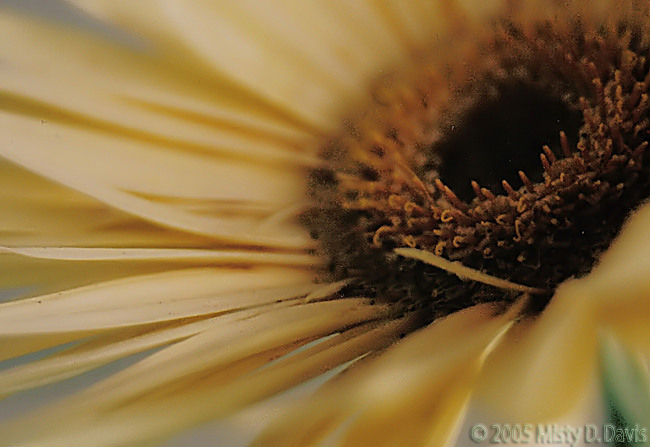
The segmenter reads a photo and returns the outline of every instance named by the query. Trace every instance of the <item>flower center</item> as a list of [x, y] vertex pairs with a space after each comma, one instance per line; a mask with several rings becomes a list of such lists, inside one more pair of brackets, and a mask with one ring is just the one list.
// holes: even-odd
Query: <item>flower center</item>
[[[328, 167], [311, 172], [310, 189], [313, 206], [302, 218], [329, 261], [325, 273], [331, 279], [353, 278], [344, 293], [367, 296], [401, 305], [405, 310], [422, 309], [435, 318], [480, 302], [514, 300], [512, 289], [534, 291], [541, 309], [562, 280], [587, 274], [619, 231], [627, 215], [650, 194], [650, 161], [647, 156], [649, 116], [648, 88], [650, 79], [648, 25], [627, 15], [611, 25], [585, 23], [567, 13], [551, 20], [503, 19], [486, 36], [455, 40], [458, 51], [445, 51], [450, 59], [424, 55], [413, 67], [382, 78], [372, 90], [372, 100], [361, 118], [348, 121], [343, 132], [324, 145], [321, 154]], [[518, 287], [504, 287], [458, 274], [458, 268], [468, 269]], [[430, 258], [441, 260], [437, 267], [421, 260]]]
[[543, 169], [539, 155], [541, 148], [547, 144], [556, 152], [561, 149], [560, 132], [564, 131], [570, 138], [570, 143], [574, 148], [582, 119], [580, 112], [536, 83], [526, 83], [519, 81], [512, 81], [498, 86], [493, 98], [486, 98], [480, 101], [462, 116], [449, 123], [443, 137], [432, 146], [431, 150], [440, 157], [439, 165], [431, 164], [426, 169], [437, 170], [440, 178], [462, 201], [469, 202], [476, 196], [470, 181], [495, 191], [501, 189], [503, 179], [512, 185], [518, 185], [522, 182], [517, 172], [523, 171], [532, 182], [537, 183], [543, 180]]

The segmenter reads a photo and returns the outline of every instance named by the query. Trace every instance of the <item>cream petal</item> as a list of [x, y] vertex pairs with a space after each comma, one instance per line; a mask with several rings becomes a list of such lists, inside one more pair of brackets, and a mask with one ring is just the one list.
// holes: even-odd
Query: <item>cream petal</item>
[[650, 224], [650, 204], [646, 204], [634, 212], [623, 228], [619, 236], [603, 256], [601, 261], [594, 273], [604, 272], [610, 269], [615, 269], [622, 264], [626, 266], [633, 264], [642, 264], [647, 265], [647, 253], [650, 248], [650, 234], [646, 231]]
[[603, 257], [601, 262], [588, 277], [562, 286], [538, 321], [521, 327], [508, 337], [489, 362], [479, 393], [479, 399], [490, 410], [505, 417], [531, 421], [551, 421], [559, 415], [569, 411], [585, 392], [585, 386], [597, 365], [596, 346], [599, 331], [609, 329], [628, 344], [646, 354], [650, 351], [647, 334], [648, 320], [647, 316], [650, 291], [647, 256], [647, 222], [650, 217], [650, 209], [646, 205], [627, 224], [620, 237]]
[[[93, 392], [96, 399], [106, 405], [113, 401], [126, 401], [153, 393], [157, 390], [170, 389], [179, 382], [190, 383], [196, 374], [201, 374], [230, 365], [253, 354], [260, 353], [282, 346], [305, 342], [337, 331], [346, 327], [385, 316], [385, 308], [368, 306], [366, 300], [340, 300], [320, 303], [299, 304], [294, 306], [282, 306], [276, 309], [271, 308], [260, 311], [258, 315], [248, 318], [240, 317], [236, 314], [229, 318], [223, 318], [206, 331], [155, 354], [99, 385]], [[278, 326], [279, 321], [291, 321], [291, 325], [283, 325], [282, 331]], [[325, 320], [322, 315], [330, 315]], [[105, 396], [110, 389], [110, 397]]]
[[[200, 128], [195, 126], [201, 122], [216, 130], [240, 130], [259, 135], [278, 138], [288, 141], [301, 141], [307, 134], [276, 111], [267, 108], [196, 66], [188, 63], [181, 52], [165, 58], [147, 48], [134, 48], [76, 28], [25, 17], [2, 10], [0, 17], [0, 38], [13, 44], [0, 47], [0, 57], [4, 62], [0, 70], [2, 78], [8, 84], [4, 91], [47, 102], [79, 118], [94, 118], [113, 125], [113, 132], [120, 126], [150, 134], [164, 133], [165, 127], [170, 125], [183, 136], [189, 137]], [[148, 11], [148, 17], [161, 8], [154, 7]], [[92, 100], [100, 98], [100, 102], [93, 104]], [[39, 92], [38, 96], [33, 95], [33, 89]], [[207, 129], [203, 129], [198, 134], [205, 134]], [[179, 123], [187, 125], [184, 131]]]
[[[286, 204], [292, 200], [301, 199], [304, 170], [287, 167], [265, 167], [260, 164], [243, 163], [232, 160], [216, 160], [194, 155], [169, 152], [153, 145], [141, 143], [137, 144], [112, 135], [104, 135], [54, 123], [42, 123], [35, 119], [2, 114], [3, 146], [10, 146], [2, 151], [2, 155], [40, 172], [40, 166], [51, 165], [50, 176], [54, 177], [60, 171], [71, 173], [82, 172], [86, 176], [113, 187], [138, 194], [241, 202]], [[23, 137], [23, 133], [30, 133], [29, 137]]]
[[187, 263], [166, 262], [138, 262], [124, 263], [107, 260], [103, 261], [74, 263], [55, 260], [31, 258], [9, 253], [0, 253], [0, 287], [4, 292], [1, 301], [8, 301], [41, 295], [79, 287], [84, 285], [101, 283], [114, 279], [160, 272], [188, 267]]
[[189, 269], [129, 278], [9, 303], [0, 304], [0, 336], [10, 337], [20, 335], [42, 334], [68, 332], [90, 333], [117, 327], [135, 326], [197, 316], [215, 314], [306, 295], [317, 287], [312, 283], [312, 274], [296, 270], [284, 269], [225, 270], [211, 269]]
[[630, 307], [627, 312], [618, 312], [614, 314], [609, 312], [603, 315], [601, 326], [603, 331], [610, 331], [628, 347], [648, 359], [650, 359], [650, 337], [648, 337], [648, 329], [650, 321], [645, 310], [640, 311], [634, 307]]
[[0, 206], [3, 211], [0, 215], [0, 236], [3, 244], [19, 246], [37, 245], [70, 245], [114, 247], [204, 247], [212, 243], [211, 239], [195, 237], [184, 232], [165, 230], [112, 208], [82, 194], [47, 180], [5, 161], [0, 161]]
[[11, 359], [69, 343], [81, 340], [91, 335], [89, 332], [78, 332], [74, 333], [66, 333], [48, 334], [46, 337], [41, 334], [33, 335], [26, 335], [1, 337], [2, 341], [0, 345], [0, 361]]
[[[369, 69], [359, 70], [358, 65], [362, 59], [352, 59], [337, 51], [327, 32], [318, 33], [318, 24], [312, 32], [308, 14], [301, 14], [301, 6], [291, 2], [277, 3], [271, 12], [260, 16], [267, 5], [263, 2], [247, 2], [228, 6], [200, 1], [186, 2], [168, 1], [157, 7], [155, 17], [145, 8], [133, 7], [125, 2], [116, 2], [75, 0], [73, 2], [100, 17], [146, 33], [153, 39], [167, 46], [175, 46], [203, 61], [217, 73], [224, 75], [265, 101], [318, 129], [325, 130], [337, 125], [339, 109], [352, 97], [364, 91], [364, 86], [360, 79]], [[360, 48], [359, 52], [379, 55], [383, 49], [374, 45]], [[326, 7], [334, 10], [337, 6], [329, 2]], [[300, 39], [292, 38], [301, 28]], [[227, 45], [215, 45], [214, 42], [227, 42]], [[335, 22], [334, 29], [342, 27]], [[369, 67], [375, 70], [382, 67]]]
[[[362, 0], [353, 2], [336, 2], [318, 1], [307, 4], [294, 0], [284, 0], [269, 6], [267, 2], [252, 0], [227, 5], [203, 0], [186, 1], [170, 0], [152, 14], [144, 3], [135, 7], [124, 1], [88, 0], [69, 0], [95, 16], [145, 34], [162, 45], [184, 51], [203, 61], [215, 71], [279, 108], [320, 130], [330, 129], [339, 122], [340, 107], [364, 95], [367, 81], [383, 69], [388, 69], [408, 57], [411, 51], [426, 45], [447, 26], [443, 10], [436, 2], [415, 1], [411, 2]], [[466, 9], [470, 15], [483, 15], [503, 3], [498, 1], [487, 1], [478, 8], [472, 3]], [[228, 42], [222, 46], [214, 42]]]
[[[188, 84], [198, 84], [194, 78], [178, 83], [181, 73], [170, 79], [164, 66], [149, 54], [130, 52], [92, 38], [85, 40], [71, 32], [18, 17], [2, 15], [0, 31], [8, 41], [17, 41], [20, 45], [3, 47], [5, 63], [0, 69], [4, 109], [13, 111], [2, 116], [5, 156], [39, 173], [78, 189], [111, 205], [166, 226], [224, 239], [231, 243], [282, 246], [304, 245], [308, 240], [298, 227], [281, 230], [257, 224], [302, 198], [304, 171], [297, 167], [317, 163], [313, 156], [298, 154], [314, 137], [292, 130], [293, 125], [276, 121], [251, 107], [250, 117], [232, 105], [247, 101], [217, 94], [202, 108], [193, 110], [191, 105], [201, 97], [201, 91], [188, 91]], [[209, 206], [210, 215], [162, 202], [170, 198], [188, 200], [206, 199], [218, 206]], [[221, 115], [205, 110], [211, 104], [227, 103]], [[250, 206], [268, 209], [263, 216], [250, 216]], [[100, 69], [104, 58], [116, 63], [107, 70]], [[59, 160], [44, 172], [48, 156]], [[82, 162], [86, 171], [78, 176], [71, 175], [70, 170], [78, 171]], [[154, 91], [143, 87], [161, 83], [160, 89]], [[264, 159], [283, 163], [263, 166]], [[151, 91], [146, 98], [136, 96], [143, 90]], [[45, 51], [40, 43], [45, 40], [52, 44]], [[222, 115], [231, 108], [233, 112], [232, 119]], [[87, 72], [88, 77], [71, 76], [79, 72]], [[175, 91], [180, 91], [175, 99], [168, 98]], [[11, 150], [16, 148], [22, 155], [17, 157]], [[187, 105], [179, 101], [187, 95]], [[173, 89], [179, 83], [183, 88]]]
[[647, 256], [650, 243], [647, 233], [650, 207], [644, 206], [634, 215], [622, 230], [621, 234], [590, 275], [582, 279], [569, 281], [560, 287], [544, 312], [534, 321], [522, 323], [508, 335], [487, 363], [485, 373], [480, 384], [478, 396], [488, 409], [502, 413], [506, 419], [515, 417], [521, 420], [540, 421], [549, 420], [569, 410], [585, 391], [584, 384], [597, 365], [596, 350], [598, 331], [608, 328], [632, 345], [647, 353], [648, 298], [650, 291]]
[[[353, 67], [342, 65], [338, 58], [328, 57], [329, 46], [327, 41], [318, 41], [313, 33], [299, 33], [299, 29], [310, 25], [290, 20], [277, 5], [260, 20], [252, 12], [265, 9], [262, 3], [240, 2], [235, 5], [198, 0], [193, 2], [171, 1], [167, 3], [169, 17], [190, 48], [220, 73], [224, 74], [246, 88], [263, 96], [279, 106], [307, 119], [313, 124], [326, 129], [336, 125], [338, 112], [366, 89]], [[224, 45], [215, 46], [213, 42], [228, 42]], [[291, 35], [294, 31], [301, 36], [297, 39]]]
[[214, 323], [216, 319], [208, 319], [192, 323], [183, 324], [179, 326], [151, 331], [140, 329], [128, 330], [91, 339], [78, 345], [73, 348], [41, 360], [35, 361], [0, 372], [0, 397], [66, 379], [122, 358], [184, 339], [210, 328]]
[[[217, 358], [203, 357], [204, 361], [195, 363], [193, 367], [207, 366], [206, 360], [213, 364], [211, 375], [197, 376], [179, 389], [172, 386], [166, 387], [165, 391], [125, 402], [115, 408], [105, 391], [108, 386], [112, 391], [110, 398], [120, 394], [120, 389], [114, 390], [114, 380], [110, 379], [64, 405], [58, 405], [48, 415], [44, 413], [24, 423], [32, 427], [29, 434], [21, 430], [21, 423], [7, 433], [7, 440], [16, 435], [21, 446], [43, 443], [49, 445], [62, 445], [69, 443], [80, 445], [121, 445], [153, 440], [160, 436], [221, 415], [225, 415], [308, 378], [320, 374], [325, 364], [339, 363], [346, 351], [348, 358], [373, 347], [386, 343], [386, 338], [376, 334], [357, 341], [339, 350], [313, 348], [315, 354], [296, 355], [287, 360], [286, 368], [279, 364], [262, 369], [252, 375], [242, 375], [256, 365], [268, 362], [277, 352], [277, 348], [287, 344], [291, 345], [306, 337], [312, 338], [342, 329], [349, 325], [386, 315], [381, 308], [365, 305], [359, 300], [343, 300], [308, 305], [304, 308], [287, 308], [275, 315], [275, 322], [263, 319], [257, 335], [250, 338], [233, 336], [231, 327], [215, 328], [217, 337], [215, 347], [229, 339], [233, 341], [217, 351], [211, 351]], [[291, 315], [298, 317], [294, 324], [282, 325], [278, 323]], [[173, 356], [164, 349], [158, 355], [173, 361]], [[228, 368], [220, 373], [216, 363]], [[164, 378], [167, 369], [161, 369], [159, 377]], [[249, 325], [255, 334], [255, 322]], [[129, 376], [129, 368], [120, 375]], [[176, 353], [185, 357], [185, 350]], [[130, 381], [123, 385], [129, 388]]]
[[507, 334], [488, 359], [476, 387], [476, 400], [489, 413], [502, 420], [536, 423], [550, 420], [569, 411], [586, 392], [586, 386], [597, 365], [596, 348], [596, 335], [598, 328], [598, 319], [588, 291], [578, 281], [566, 283], [559, 287], [555, 295], [545, 310], [537, 317], [519, 323]]
[[587, 289], [593, 303], [598, 306], [606, 319], [623, 318], [630, 316], [647, 315], [650, 292], [650, 237], [647, 230], [650, 224], [650, 206], [646, 205], [638, 210], [629, 220], [612, 246], [602, 257], [600, 262], [587, 278], [583, 279], [582, 286]]
[[[586, 434], [588, 441], [592, 437], [602, 436], [603, 425], [609, 423], [602, 386], [598, 372], [593, 370], [586, 385], [586, 391], [567, 413], [556, 416], [540, 424], [521, 419], [504, 419], [502, 415], [495, 414], [483, 405], [475, 405], [475, 402], [470, 402], [470, 409], [463, 425], [459, 432], [454, 447], [476, 447], [477, 442], [471, 439], [470, 432], [477, 423], [486, 426], [488, 438], [483, 441], [483, 445], [491, 445], [489, 441], [496, 436], [497, 429], [492, 427], [495, 423], [501, 426], [500, 439], [508, 440], [500, 444], [507, 446], [524, 445], [532, 447], [545, 447], [554, 443], [553, 434], [548, 432], [550, 428], [570, 427], [574, 429], [582, 429], [577, 442], [573, 443], [574, 447], [583, 447], [600, 444], [595, 442], [583, 443]], [[519, 425], [522, 431], [521, 439], [516, 432], [515, 426]], [[599, 432], [594, 436], [593, 431], [594, 427]], [[510, 425], [511, 433], [506, 429], [506, 425]], [[573, 445], [570, 441], [564, 445]]]
[[[232, 243], [250, 243], [264, 245], [304, 247], [310, 240], [300, 227], [283, 225], [279, 228], [267, 229], [267, 234], [249, 234], [260, 220], [227, 216], [212, 217], [189, 212], [165, 203], [147, 199], [138, 194], [154, 193], [202, 198], [217, 198], [252, 202], [285, 200], [284, 207], [288, 201], [301, 200], [304, 172], [232, 163], [210, 163], [203, 158], [161, 152], [107, 135], [103, 139], [99, 135], [57, 125], [52, 123], [34, 128], [31, 120], [2, 113], [2, 129], [12, 125], [13, 132], [0, 132], [0, 155], [31, 170], [91, 196], [117, 208], [163, 225], [226, 240]], [[91, 151], [84, 149], [90, 146], [98, 149]]]
[[[206, 331], [214, 332], [215, 328], [254, 317], [265, 311], [258, 309], [241, 310], [234, 314], [205, 319], [194, 322], [181, 322], [151, 330], [139, 328], [129, 329], [96, 337], [50, 357], [0, 372], [0, 396], [4, 396], [69, 378], [130, 355], [183, 340]], [[142, 374], [146, 375], [151, 372], [135, 368]], [[134, 378], [133, 373], [125, 380], [129, 382]], [[161, 364], [154, 364], [155, 372]], [[182, 345], [180, 353], [186, 348]]]
[[34, 258], [69, 261], [101, 261], [142, 262], [159, 262], [183, 264], [228, 265], [258, 266], [267, 265], [301, 266], [306, 267], [319, 265], [319, 259], [314, 256], [264, 252], [227, 250], [174, 249], [90, 248], [64, 247], [0, 247], [0, 252], [4, 251]]
[[516, 311], [494, 318], [494, 308], [482, 305], [452, 315], [407, 337], [380, 356], [365, 363], [324, 388], [308, 402], [299, 403], [264, 433], [259, 441], [261, 445], [275, 445], [279, 442], [298, 445], [315, 445], [341, 428], [343, 433], [336, 445], [357, 445], [361, 442], [376, 445], [443, 445], [448, 439], [460, 417], [481, 364], [495, 341], [510, 325]]
[[443, 17], [439, 8], [437, 2], [424, 2], [420, 1], [406, 2], [402, 2], [398, 0], [388, 0], [375, 3], [382, 13], [395, 35], [403, 44], [406, 49], [420, 49], [424, 43], [429, 43], [434, 36], [442, 31], [445, 25]]
[[130, 94], [127, 88], [120, 90], [118, 85], [110, 89], [105, 85], [97, 86], [84, 80], [71, 83], [69, 75], [51, 75], [45, 76], [41, 73], [5, 65], [0, 67], [0, 84], [3, 88], [2, 96], [3, 108], [18, 114], [36, 116], [42, 122], [61, 122], [92, 129], [100, 133], [109, 133], [140, 142], [156, 144], [168, 151], [197, 153], [217, 158], [232, 158], [261, 163], [284, 163], [299, 166], [312, 166], [318, 162], [317, 158], [307, 152], [313, 144], [313, 138], [308, 135], [298, 136], [291, 139], [265, 134], [262, 124], [252, 127], [229, 123], [182, 106], [174, 106], [172, 101], [166, 98], [157, 98], [152, 93], [150, 98], [140, 98]]

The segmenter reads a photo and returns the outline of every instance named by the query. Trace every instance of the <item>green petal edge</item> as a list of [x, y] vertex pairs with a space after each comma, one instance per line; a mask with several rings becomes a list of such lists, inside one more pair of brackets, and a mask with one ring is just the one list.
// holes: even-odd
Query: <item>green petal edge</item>
[[600, 336], [600, 347], [603, 387], [603, 392], [612, 425], [616, 425], [618, 437], [610, 444], [615, 447], [640, 446], [650, 446], [650, 375], [646, 364], [638, 353], [632, 351], [624, 345], [611, 332]]

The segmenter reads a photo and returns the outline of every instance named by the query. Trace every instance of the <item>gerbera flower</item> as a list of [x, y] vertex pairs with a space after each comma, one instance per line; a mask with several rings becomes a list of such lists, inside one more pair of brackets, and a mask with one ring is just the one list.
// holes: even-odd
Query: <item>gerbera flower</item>
[[[0, 117], [2, 277], [5, 303], [0, 304], [0, 359], [12, 365], [0, 371], [0, 393], [5, 397], [69, 379], [124, 359], [132, 363], [68, 396], [0, 425], [1, 445], [129, 445], [158, 442], [180, 431], [252, 408], [258, 425], [270, 423], [257, 440], [261, 445], [441, 445], [454, 442], [469, 408], [510, 424], [547, 423], [575, 411], [601, 381], [623, 425], [649, 422], [647, 382], [642, 365], [648, 354], [648, 261], [650, 208], [642, 206], [650, 191], [648, 88], [650, 84], [648, 1], [484, 2], [439, 1], [257, 2], [71, 0], [104, 24], [101, 28], [57, 23], [3, 9], [0, 18]], [[329, 380], [306, 399], [285, 399], [283, 415], [272, 419], [256, 404], [319, 376]]]

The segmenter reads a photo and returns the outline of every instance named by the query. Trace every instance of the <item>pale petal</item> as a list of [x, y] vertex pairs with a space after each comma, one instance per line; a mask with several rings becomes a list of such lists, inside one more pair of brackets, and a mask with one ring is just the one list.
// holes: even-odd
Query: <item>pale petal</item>
[[[228, 366], [250, 355], [285, 345], [300, 344], [362, 322], [373, 320], [385, 314], [383, 307], [368, 307], [365, 300], [338, 300], [319, 303], [301, 304], [259, 311], [259, 315], [245, 318], [236, 314], [216, 321], [209, 330], [159, 352], [99, 385], [93, 392], [96, 399], [106, 405], [113, 401], [127, 401], [182, 382], [188, 383], [194, 375]], [[291, 324], [281, 325], [280, 321], [291, 321]], [[327, 320], [322, 315], [331, 315]], [[106, 395], [110, 389], [110, 398]]]
[[86, 248], [68, 247], [0, 247], [0, 253], [4, 251], [34, 258], [69, 261], [87, 261], [160, 262], [182, 264], [229, 265], [250, 265], [254, 266], [267, 265], [280, 265], [309, 267], [319, 265], [319, 260], [315, 256], [249, 251], [221, 250], [179, 249]]
[[[41, 172], [46, 164], [52, 164], [50, 177], [54, 177], [58, 171], [66, 170], [72, 174], [81, 171], [84, 176], [94, 178], [96, 182], [143, 195], [149, 195], [257, 203], [278, 203], [284, 205], [293, 200], [301, 198], [304, 170], [287, 167], [266, 167], [258, 163], [251, 164], [229, 160], [215, 160], [200, 156], [166, 151], [152, 144], [134, 143], [126, 139], [53, 123], [42, 123], [37, 120], [2, 113], [3, 146], [8, 146], [1, 155]], [[22, 133], [32, 133], [27, 137], [23, 137]], [[20, 149], [24, 154], [16, 154]]]
[[105, 92], [108, 86], [87, 85], [87, 80], [77, 81], [74, 85], [70, 84], [69, 76], [58, 78], [54, 75], [45, 76], [40, 72], [3, 65], [0, 69], [0, 84], [4, 90], [1, 94], [4, 109], [18, 114], [36, 116], [43, 122], [62, 122], [92, 129], [101, 133], [110, 133], [137, 141], [156, 144], [168, 151], [180, 151], [208, 155], [212, 157], [226, 157], [260, 163], [285, 163], [300, 166], [312, 166], [319, 160], [308, 154], [313, 140], [307, 135], [288, 139], [266, 134], [257, 127], [249, 128], [233, 123], [228, 123], [192, 110], [168, 104], [171, 100], [164, 98], [141, 99], [130, 94], [126, 88], [113, 87], [120, 92], [118, 97], [114, 91]]
[[341, 445], [357, 445], [361, 442], [373, 445], [443, 445], [452, 433], [468, 398], [471, 386], [485, 357], [501, 333], [510, 326], [511, 313], [495, 318], [491, 306], [478, 306], [450, 316], [408, 337], [379, 357], [342, 376], [340, 382], [333, 382], [308, 402], [299, 404], [269, 430], [260, 440], [262, 445], [275, 445], [279, 442], [289, 445], [315, 445], [340, 427], [344, 429]]
[[4, 292], [0, 301], [7, 301], [36, 296], [108, 281], [114, 279], [165, 271], [188, 267], [187, 263], [179, 262], [152, 262], [146, 261], [125, 263], [108, 260], [75, 263], [56, 260], [31, 258], [9, 253], [0, 253], [0, 287]]
[[[454, 447], [477, 447], [477, 442], [470, 437], [471, 430], [478, 424], [485, 426], [488, 437], [481, 443], [485, 445], [494, 445], [489, 441], [495, 437], [497, 430], [493, 425], [499, 424], [501, 428], [499, 435], [500, 444], [511, 447], [518, 445], [524, 445], [532, 447], [547, 447], [554, 444], [552, 428], [568, 427], [574, 430], [581, 429], [576, 443], [567, 442], [563, 445], [577, 447], [586, 447], [590, 445], [599, 445], [599, 442], [589, 441], [597, 437], [602, 437], [603, 426], [609, 422], [608, 411], [601, 381], [598, 371], [594, 370], [585, 386], [585, 391], [578, 401], [574, 402], [569, 412], [556, 416], [538, 425], [532, 421], [505, 418], [497, 412], [495, 413], [483, 405], [477, 405], [471, 401], [469, 405], [470, 409], [463, 425], [459, 431]], [[520, 438], [516, 431], [515, 426], [519, 426], [522, 432]], [[585, 436], [588, 442], [584, 444]], [[510, 433], [506, 426], [510, 427]]]
[[[263, 312], [272, 311], [272, 306], [267, 310], [253, 309], [240, 311], [235, 314], [210, 318], [194, 322], [181, 322], [162, 327], [156, 330], [137, 328], [125, 330], [94, 338], [50, 357], [0, 372], [0, 395], [6, 395], [65, 379], [133, 354], [182, 340], [206, 331], [213, 334], [217, 328], [253, 317]], [[139, 364], [126, 379], [122, 376], [122, 383], [132, 381], [134, 370], [141, 374], [151, 374], [146, 368], [154, 367], [154, 374], [163, 365], [147, 360], [141, 369]], [[186, 346], [181, 344], [180, 350], [175, 348], [165, 354], [183, 353]], [[146, 387], [138, 389], [137, 382], [134, 387], [139, 392], [144, 392]], [[195, 361], [192, 350], [190, 348], [189, 357]], [[237, 336], [241, 336], [241, 331]]]
[[597, 331], [608, 328], [632, 345], [647, 352], [650, 347], [647, 342], [649, 281], [647, 255], [649, 244], [647, 233], [650, 208], [644, 206], [628, 223], [610, 250], [605, 253], [600, 264], [585, 278], [568, 282], [560, 287], [543, 313], [535, 319], [518, 325], [505, 339], [489, 360], [480, 383], [478, 398], [490, 412], [495, 412], [505, 419], [516, 417], [522, 420], [547, 421], [570, 410], [585, 392], [585, 386], [597, 364]]
[[[251, 337], [237, 337], [228, 325], [215, 329], [216, 340], [211, 344], [212, 337], [204, 337], [204, 341], [210, 343], [202, 349], [223, 346], [218, 350], [209, 351], [217, 358], [202, 355], [202, 362], [189, 358], [195, 368], [211, 366], [212, 374], [196, 375], [182, 386], [165, 386], [165, 392], [151, 394], [113, 408], [112, 399], [130, 386], [131, 381], [109, 380], [84, 395], [56, 407], [48, 415], [44, 413], [25, 423], [32, 427], [31, 433], [21, 432], [21, 424], [7, 434], [17, 433], [21, 445], [28, 445], [26, 437], [33, 437], [34, 446], [44, 442], [50, 445], [102, 445], [129, 444], [156, 439], [160, 436], [212, 418], [227, 414], [320, 373], [324, 367], [386, 343], [387, 338], [378, 334], [364, 338], [349, 340], [352, 344], [337, 350], [316, 346], [311, 354], [297, 355], [274, 367], [264, 368], [249, 376], [242, 375], [256, 366], [270, 361], [282, 345], [293, 345], [300, 340], [321, 336], [370, 319], [375, 319], [385, 313], [382, 309], [368, 306], [357, 300], [343, 300], [281, 310], [271, 319], [261, 315], [260, 326], [250, 323]], [[283, 321], [290, 315], [295, 316], [294, 324], [280, 325], [278, 319]], [[158, 356], [173, 361], [174, 356], [163, 350]], [[159, 378], [164, 380], [167, 368], [158, 370]], [[128, 368], [123, 374], [123, 380], [131, 376]], [[115, 381], [126, 388], [113, 389]], [[187, 356], [186, 350], [178, 350], [177, 355]], [[108, 387], [112, 390], [110, 395], [105, 392]], [[190, 368], [186, 372], [200, 372]], [[160, 379], [152, 378], [154, 384]]]
[[212, 243], [210, 239], [197, 237], [178, 231], [166, 230], [103, 204], [82, 194], [47, 180], [3, 160], [0, 164], [0, 206], [3, 211], [0, 215], [0, 238], [5, 245], [56, 245], [60, 246], [71, 245], [113, 247], [204, 247]]
[[117, 327], [134, 326], [197, 316], [215, 314], [306, 295], [317, 287], [312, 280], [312, 274], [303, 271], [283, 269], [223, 270], [206, 268], [183, 270], [129, 278], [15, 302], [0, 304], [0, 336], [10, 336], [67, 332], [76, 333], [90, 333]]
[[209, 328], [213, 324], [215, 319], [208, 319], [197, 322], [183, 324], [179, 326], [152, 331], [147, 331], [140, 328], [102, 336], [80, 344], [74, 348], [44, 359], [32, 362], [0, 372], [0, 396], [4, 396], [62, 380], [81, 374], [87, 371], [127, 356], [171, 343], [189, 337]]
[[650, 205], [645, 205], [634, 214], [623, 228], [620, 235], [614, 242], [611, 248], [604, 254], [600, 263], [582, 283], [589, 293], [594, 304], [601, 307], [600, 311], [609, 318], [624, 318], [628, 316], [648, 315], [650, 299], [650, 239], [648, 229], [650, 225]]
[[[113, 206], [163, 225], [239, 243], [282, 246], [304, 245], [307, 239], [297, 227], [277, 231], [265, 225], [264, 232], [256, 231], [260, 222], [297, 201], [303, 200], [303, 166], [319, 163], [313, 156], [299, 154], [313, 145], [313, 137], [295, 129], [293, 124], [273, 119], [274, 113], [259, 111], [250, 100], [216, 93], [216, 89], [181, 71], [171, 69], [150, 53], [122, 48], [91, 36], [11, 15], [2, 15], [0, 19], [0, 37], [19, 44], [1, 47], [0, 86], [5, 113], [2, 117], [3, 155], [36, 172], [80, 190]], [[164, 200], [209, 200], [209, 206], [194, 210]], [[250, 215], [253, 207], [263, 211], [262, 215]], [[225, 111], [233, 109], [231, 118]], [[86, 76], [74, 76], [82, 71]]]
[[476, 401], [499, 420], [520, 421], [531, 423], [548, 421], [569, 411], [582, 396], [597, 364], [596, 351], [596, 336], [599, 325], [589, 291], [578, 282], [568, 282], [561, 286], [545, 310], [538, 316], [519, 323], [507, 334], [488, 359], [476, 387]]
[[309, 239], [300, 227], [283, 225], [279, 228], [267, 229], [267, 236], [250, 232], [261, 221], [247, 216], [206, 216], [186, 211], [165, 203], [144, 198], [140, 195], [150, 193], [197, 198], [210, 198], [232, 201], [278, 203], [283, 207], [289, 202], [302, 199], [304, 171], [222, 162], [213, 164], [204, 158], [158, 151], [143, 144], [135, 145], [127, 141], [108, 135], [101, 135], [51, 123], [34, 128], [33, 120], [3, 114], [0, 129], [10, 129], [6, 132], [0, 132], [0, 155], [33, 171], [80, 191], [117, 208], [164, 225], [237, 243], [247, 243], [282, 246], [305, 246]]
[[[93, 34], [89, 31], [17, 15], [0, 9], [0, 40], [13, 44], [0, 46], [0, 58], [4, 62], [0, 69], [0, 77], [7, 85], [2, 87], [6, 92], [42, 104], [48, 104], [69, 118], [73, 117], [86, 124], [102, 124], [115, 132], [130, 130], [132, 136], [139, 131], [141, 135], [165, 134], [165, 126], [171, 126], [177, 134], [177, 139], [183, 136], [192, 140], [193, 131], [204, 136], [210, 128], [216, 131], [231, 131], [235, 135], [242, 132], [279, 139], [278, 141], [301, 141], [307, 135], [276, 111], [267, 108], [196, 66], [187, 63], [181, 52], [165, 58], [147, 48], [131, 47]], [[150, 17], [161, 8], [153, 7], [148, 12]], [[202, 123], [207, 127], [196, 126]]]
[[[202, 61], [218, 74], [227, 76], [231, 80], [272, 105], [317, 129], [329, 129], [338, 124], [338, 114], [349, 100], [365, 91], [364, 78], [371, 70], [384, 68], [368, 64], [361, 69], [359, 65], [370, 57], [350, 58], [349, 51], [341, 52], [330, 37], [332, 30], [345, 29], [343, 24], [334, 20], [327, 32], [319, 23], [319, 17], [309, 13], [296, 2], [283, 2], [274, 4], [273, 9], [265, 13], [266, 2], [246, 2], [229, 5], [203, 1], [182, 2], [170, 1], [148, 7], [143, 3], [134, 8], [129, 2], [116, 2], [79, 0], [74, 2], [97, 16], [145, 33], [153, 40], [167, 47], [176, 48]], [[381, 47], [374, 42], [369, 46], [358, 47], [358, 54], [378, 56], [390, 51], [390, 47]], [[338, 9], [338, 4], [322, 2], [323, 8], [318, 2], [315, 7], [324, 10], [327, 18], [327, 9]], [[377, 16], [377, 12], [365, 7], [369, 22]], [[390, 60], [390, 53], [378, 60]], [[384, 30], [390, 40], [391, 29]], [[150, 11], [151, 7], [156, 10], [153, 15]]]

